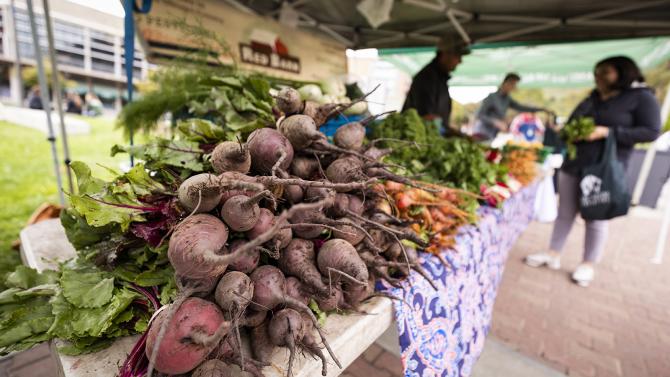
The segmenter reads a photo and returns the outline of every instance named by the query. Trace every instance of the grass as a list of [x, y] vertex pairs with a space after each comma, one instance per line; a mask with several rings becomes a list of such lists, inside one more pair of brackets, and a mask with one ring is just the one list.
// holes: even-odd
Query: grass
[[[12, 265], [19, 262], [18, 253], [11, 249], [11, 242], [15, 240], [31, 214], [41, 203], [48, 202], [58, 204], [57, 186], [49, 143], [44, 133], [3, 121], [0, 125], [0, 148], [3, 152], [0, 179], [0, 220], [0, 274]], [[98, 164], [118, 169], [121, 163], [127, 161], [127, 155], [111, 157], [109, 152], [112, 145], [125, 143], [121, 130], [114, 129], [114, 120], [109, 118], [84, 118], [91, 126], [91, 133], [84, 135], [75, 135], [68, 137], [71, 159], [85, 162], [91, 166], [94, 175], [108, 179], [107, 171]], [[57, 139], [61, 173], [67, 189], [65, 169], [62, 163], [63, 157], [60, 139]]]

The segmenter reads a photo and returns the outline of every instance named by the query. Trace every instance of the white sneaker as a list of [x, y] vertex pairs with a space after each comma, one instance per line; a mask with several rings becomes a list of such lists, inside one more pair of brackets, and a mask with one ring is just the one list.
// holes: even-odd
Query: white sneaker
[[550, 254], [546, 252], [541, 252], [526, 256], [524, 260], [526, 264], [532, 267], [540, 267], [545, 265], [549, 268], [555, 270], [560, 269], [560, 256], [555, 256]]
[[589, 264], [580, 264], [577, 268], [572, 275], [572, 279], [579, 285], [583, 287], [587, 287], [594, 279], [595, 272], [593, 266]]

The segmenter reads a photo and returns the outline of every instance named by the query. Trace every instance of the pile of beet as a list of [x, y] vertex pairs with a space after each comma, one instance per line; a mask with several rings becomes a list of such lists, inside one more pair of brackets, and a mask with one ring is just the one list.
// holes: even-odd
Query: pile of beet
[[[321, 358], [325, 375], [329, 358], [341, 368], [308, 304], [313, 300], [321, 311], [361, 312], [360, 304], [374, 295], [375, 280], [382, 279], [395, 286], [413, 269], [428, 277], [418, 264], [416, 249], [406, 245], [427, 246], [408, 227], [406, 222], [393, 216], [379, 181], [387, 179], [414, 185], [411, 180], [393, 173], [379, 160], [387, 151], [364, 146], [365, 121], [350, 123], [337, 130], [332, 145], [318, 129], [325, 120], [343, 109], [343, 105], [325, 105], [318, 107], [301, 101], [295, 89], [284, 89], [277, 96], [277, 105], [283, 114], [274, 126], [256, 130], [243, 142], [226, 141], [217, 145], [211, 154], [211, 162], [216, 174], [201, 173], [184, 180], [178, 190], [179, 205], [188, 213], [173, 230], [169, 240], [168, 257], [176, 272], [180, 293], [173, 303], [162, 308], [153, 318], [146, 339], [146, 355], [149, 360], [149, 376], [155, 371], [166, 375], [219, 376], [261, 376], [275, 347], [289, 348], [291, 357], [286, 371], [289, 377], [294, 357], [299, 353]], [[244, 350], [242, 338], [250, 339], [251, 353]]]

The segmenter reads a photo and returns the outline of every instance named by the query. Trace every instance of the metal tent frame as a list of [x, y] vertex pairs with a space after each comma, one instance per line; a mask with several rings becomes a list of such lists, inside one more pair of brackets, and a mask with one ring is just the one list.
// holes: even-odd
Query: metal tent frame
[[596, 0], [585, 2], [578, 0], [538, 0], [524, 4], [511, 4], [504, 0], [494, 0], [483, 2], [459, 2], [455, 0], [403, 0], [394, 2], [391, 20], [376, 29], [370, 27], [356, 9], [357, 0], [348, 0], [335, 2], [324, 0], [223, 0], [236, 8], [252, 14], [276, 18], [287, 8], [299, 15], [297, 26], [310, 29], [316, 29], [351, 48], [382, 47], [398, 47], [434, 45], [442, 34], [455, 32], [468, 43], [487, 43], [505, 41], [515, 41], [531, 43], [618, 38], [663, 35], [670, 35], [670, 0], [639, 1], [613, 0], [608, 1]]
[[[54, 168], [58, 189], [59, 201], [61, 206], [65, 206], [65, 202], [62, 178], [60, 169], [59, 156], [56, 144], [56, 137], [51, 116], [51, 102], [49, 96], [49, 86], [47, 81], [40, 43], [40, 41], [34, 8], [32, 0], [27, 0], [27, 7], [29, 18], [35, 58], [37, 64], [38, 76], [42, 104], [46, 117], [48, 131], [48, 135], [47, 139], [50, 143]], [[71, 172], [69, 168], [70, 156], [67, 134], [62, 107], [60, 88], [55, 50], [54, 48], [53, 33], [49, 11], [48, 0], [42, 0], [43, 11], [47, 36], [47, 42], [52, 73], [52, 82], [56, 104], [56, 108], [59, 115], [60, 127], [60, 133], [64, 157], [63, 163], [65, 168], [68, 184], [69, 191], [72, 192], [73, 188], [73, 182]]]

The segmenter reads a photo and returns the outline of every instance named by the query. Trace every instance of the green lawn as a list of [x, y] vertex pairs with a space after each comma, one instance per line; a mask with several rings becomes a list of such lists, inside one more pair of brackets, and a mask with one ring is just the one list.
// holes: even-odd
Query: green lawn
[[[10, 264], [18, 262], [17, 253], [11, 250], [11, 242], [18, 237], [19, 232], [32, 212], [43, 202], [58, 203], [57, 188], [49, 143], [41, 132], [5, 122], [0, 122], [0, 149], [2, 156], [0, 182], [0, 254], [0, 273]], [[120, 163], [125, 161], [127, 156], [121, 154], [111, 158], [109, 152], [112, 145], [125, 142], [121, 131], [114, 128], [114, 120], [109, 118], [83, 118], [91, 124], [91, 132], [86, 135], [69, 136], [71, 159], [83, 161], [90, 165], [94, 173], [103, 178], [107, 178], [105, 170], [95, 164], [99, 164], [118, 169]], [[63, 160], [59, 138], [59, 159]], [[61, 171], [65, 181], [65, 170], [61, 162]]]

